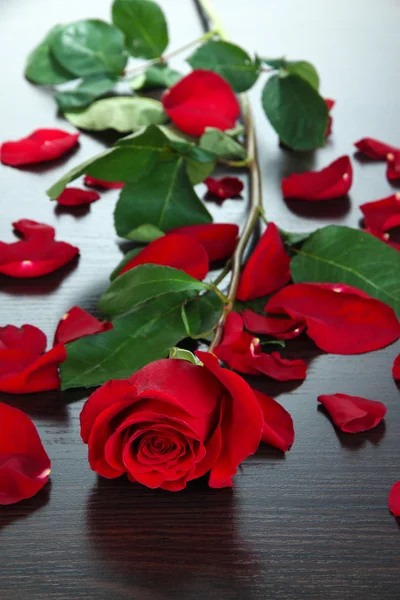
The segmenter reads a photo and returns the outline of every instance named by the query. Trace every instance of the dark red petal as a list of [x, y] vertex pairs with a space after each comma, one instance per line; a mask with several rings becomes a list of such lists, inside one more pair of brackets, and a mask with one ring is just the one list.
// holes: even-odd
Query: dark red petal
[[246, 309], [243, 314], [244, 321], [246, 329], [254, 333], [269, 335], [281, 339], [291, 339], [300, 335], [306, 326], [304, 319], [300, 318], [297, 320], [289, 318], [281, 318], [263, 315], [254, 312], [248, 309]]
[[287, 178], [282, 180], [282, 193], [285, 198], [292, 198], [313, 201], [328, 200], [344, 196], [351, 188], [353, 175], [351, 162], [349, 156], [342, 156], [320, 171], [308, 171], [300, 174], [294, 173]]
[[281, 290], [270, 299], [264, 310], [269, 313], [286, 314], [296, 321], [305, 320], [308, 328], [307, 334], [323, 351], [340, 354], [355, 354], [372, 351], [389, 345], [400, 336], [400, 324], [394, 312], [389, 306], [357, 289], [343, 284], [304, 284], [300, 283], [291, 285]]
[[113, 328], [113, 324], [110, 322], [101, 322], [90, 314], [78, 306], [74, 306], [63, 316], [58, 325], [55, 334], [53, 345], [60, 344], [65, 344], [82, 337], [104, 332]]
[[78, 142], [79, 134], [70, 134], [64, 131], [55, 129], [38, 129], [28, 136], [17, 141], [12, 141], [4, 142], [0, 149], [0, 159], [3, 164], [14, 166], [39, 163], [49, 161], [58, 158], [73, 148]]
[[210, 262], [226, 259], [232, 255], [236, 246], [239, 229], [237, 225], [225, 223], [212, 223], [210, 224], [190, 225], [177, 228], [170, 231], [169, 233], [180, 234], [193, 238], [205, 248]]
[[26, 241], [32, 238], [37, 236], [44, 237], [49, 240], [53, 240], [55, 236], [55, 229], [51, 226], [31, 220], [27, 219], [20, 219], [12, 224], [15, 230], [19, 232]]
[[89, 187], [95, 187], [103, 189], [119, 189], [124, 188], [125, 182], [114, 182], [98, 179], [89, 175], [85, 175], [84, 180], [84, 184]]
[[285, 359], [280, 356], [278, 352], [272, 352], [271, 354], [261, 353], [254, 355], [250, 364], [261, 373], [267, 376], [280, 381], [299, 380], [303, 380], [306, 378], [307, 370], [307, 364], [305, 361], [300, 359], [292, 360]]
[[384, 143], [372, 138], [363, 138], [354, 144], [354, 145], [360, 152], [373, 159], [378, 160], [385, 160], [388, 153], [394, 152], [398, 149], [388, 144]]
[[11, 504], [33, 496], [46, 484], [49, 478], [51, 464], [49, 458], [44, 449], [38, 433], [33, 423], [25, 413], [6, 404], [0, 403], [0, 505]]
[[294, 430], [293, 421], [289, 413], [275, 400], [271, 397], [254, 389], [253, 391], [262, 409], [264, 420], [264, 424], [262, 436], [262, 441], [269, 444], [274, 447], [285, 452], [290, 449], [294, 441], [295, 434]]
[[386, 414], [386, 409], [385, 405], [378, 401], [370, 400], [360, 397], [337, 393], [330, 395], [322, 395], [318, 397], [318, 401], [324, 406], [329, 413], [335, 425], [345, 432], [350, 433], [355, 433], [371, 429], [379, 424]]
[[204, 181], [208, 189], [208, 192], [213, 195], [220, 199], [224, 199], [233, 198], [237, 197], [242, 191], [244, 187], [242, 181], [235, 177], [225, 177], [218, 179], [211, 177], [207, 177]]
[[400, 179], [400, 150], [398, 150], [393, 152], [389, 152], [386, 157], [387, 165], [387, 169], [386, 173], [388, 181], [395, 181]]
[[244, 301], [252, 299], [272, 293], [284, 286], [290, 281], [290, 257], [286, 254], [278, 229], [274, 223], [269, 223], [267, 228], [249, 259], [241, 275], [237, 295], [238, 299]]
[[392, 369], [393, 378], [396, 380], [400, 380], [400, 354], [395, 358]]
[[74, 187], [65, 188], [65, 189], [57, 199], [57, 201], [60, 205], [67, 206], [76, 206], [88, 204], [100, 199], [100, 195], [96, 192], [92, 191], [84, 190]]
[[19, 349], [40, 355], [46, 350], [47, 340], [45, 334], [38, 328], [29, 324], [25, 324], [20, 328], [10, 325], [4, 327], [0, 327], [0, 350], [9, 349]]
[[[329, 115], [328, 119], [328, 123], [325, 135], [326, 138], [330, 136], [332, 132], [332, 127], [333, 119], [331, 115]], [[335, 101], [331, 99], [325, 98], [325, 102], [329, 112], [330, 112], [335, 105]]]
[[39, 356], [27, 351], [18, 349], [0, 350], [0, 391], [13, 394], [21, 394], [38, 392], [59, 389], [60, 385], [58, 370], [59, 364], [66, 359], [66, 352], [63, 345], [58, 345], [43, 355]]
[[400, 193], [397, 193], [379, 200], [362, 204], [360, 208], [364, 216], [365, 221], [365, 225], [367, 228], [376, 232], [384, 232], [395, 227], [400, 226]]
[[169, 266], [181, 270], [195, 278], [201, 280], [207, 275], [209, 268], [209, 264], [207, 252], [201, 244], [194, 239], [188, 236], [173, 234], [168, 234], [152, 242], [122, 268], [119, 275], [141, 264], [155, 264]]
[[162, 100], [165, 111], [176, 126], [184, 132], [194, 136], [201, 136], [207, 127], [212, 127], [222, 130], [233, 128], [240, 114], [240, 107], [232, 88], [220, 75], [211, 71], [203, 70], [195, 70], [164, 93]]
[[399, 481], [393, 485], [389, 494], [388, 501], [388, 505], [390, 510], [395, 517], [400, 517], [400, 481]]

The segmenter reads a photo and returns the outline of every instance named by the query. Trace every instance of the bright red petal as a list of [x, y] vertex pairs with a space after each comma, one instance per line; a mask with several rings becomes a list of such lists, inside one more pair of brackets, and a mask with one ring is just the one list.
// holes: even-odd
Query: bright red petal
[[351, 188], [353, 175], [351, 162], [349, 156], [342, 156], [320, 171], [310, 171], [298, 174], [296, 173], [291, 175], [287, 178], [282, 180], [282, 193], [285, 198], [290, 198], [314, 201], [334, 199], [346, 195]]
[[244, 186], [241, 180], [235, 177], [226, 177], [219, 179], [211, 177], [207, 177], [204, 181], [210, 194], [222, 200], [230, 198], [234, 198], [240, 195], [243, 190]]
[[243, 314], [244, 321], [246, 329], [254, 333], [270, 335], [279, 339], [291, 339], [300, 335], [306, 326], [304, 319], [300, 318], [297, 320], [289, 318], [278, 318], [270, 316], [261, 315], [250, 310], [246, 309]]
[[[326, 138], [330, 136], [332, 132], [333, 117], [330, 114], [328, 118], [328, 123], [325, 135]], [[329, 112], [330, 112], [335, 105], [335, 101], [331, 99], [326, 98], [325, 101], [327, 107]]]
[[290, 272], [290, 258], [286, 253], [277, 227], [274, 223], [270, 223], [260, 240], [242, 272], [237, 293], [237, 298], [242, 301], [245, 301], [269, 294], [279, 289], [288, 283], [291, 277]]
[[389, 494], [388, 501], [388, 505], [390, 510], [395, 517], [400, 517], [400, 481], [399, 481], [393, 485]]
[[375, 201], [362, 204], [360, 208], [364, 216], [365, 221], [365, 225], [367, 228], [376, 232], [384, 232], [395, 227], [400, 226], [400, 193], [396, 193], [388, 197]]
[[194, 239], [188, 236], [173, 234], [168, 234], [152, 242], [147, 246], [126, 265], [122, 269], [119, 274], [121, 274], [141, 264], [155, 264], [168, 266], [182, 270], [196, 279], [202, 280], [208, 272], [209, 268], [209, 263], [207, 253], [203, 246]]
[[96, 187], [102, 189], [119, 189], [124, 188], [125, 182], [114, 182], [98, 179], [88, 175], [84, 176], [84, 184], [89, 187]]
[[26, 351], [40, 355], [46, 350], [47, 340], [45, 335], [41, 330], [34, 326], [27, 324], [19, 328], [12, 325], [8, 325], [4, 327], [0, 327], [0, 350], [9, 349], [17, 349]]
[[253, 391], [262, 409], [264, 420], [264, 424], [262, 436], [262, 441], [284, 452], [290, 449], [294, 441], [295, 434], [294, 430], [293, 421], [289, 413], [277, 402], [271, 397], [254, 389]]
[[58, 325], [55, 334], [53, 345], [62, 344], [66, 344], [82, 337], [99, 333], [112, 329], [113, 327], [112, 322], [101, 322], [90, 314], [78, 306], [74, 306], [63, 316]]
[[38, 392], [59, 389], [60, 385], [58, 370], [59, 364], [66, 359], [66, 352], [63, 345], [59, 345], [40, 356], [25, 350], [16, 349], [0, 350], [0, 391], [13, 394], [21, 394]]
[[367, 156], [372, 159], [377, 160], [385, 160], [388, 153], [394, 152], [398, 149], [388, 144], [384, 143], [372, 138], [363, 138], [354, 144], [354, 145], [359, 151]]
[[64, 131], [55, 129], [38, 129], [28, 136], [17, 141], [4, 142], [0, 149], [0, 159], [3, 164], [12, 166], [16, 166], [46, 162], [60, 157], [73, 148], [78, 142], [79, 134], [70, 134]]
[[55, 236], [55, 230], [53, 227], [46, 224], [27, 219], [20, 219], [12, 224], [15, 230], [19, 232], [26, 241], [30, 239], [37, 236], [43, 237], [49, 240], [53, 240]]
[[192, 238], [201, 244], [206, 250], [210, 262], [217, 261], [229, 258], [233, 253], [236, 246], [239, 229], [237, 225], [225, 223], [212, 223], [210, 224], [205, 224], [185, 226], [174, 229], [169, 232], [171, 234], [177, 234], [187, 236]]
[[222, 130], [233, 128], [240, 114], [240, 107], [232, 88], [220, 75], [211, 71], [203, 70], [195, 70], [164, 93], [162, 100], [165, 111], [176, 126], [184, 132], [194, 136], [201, 136], [207, 127], [213, 127]]
[[24, 412], [0, 402], [0, 505], [11, 504], [33, 496], [46, 484], [49, 478], [51, 464], [49, 458], [44, 449], [37, 431], [29, 417]]
[[73, 187], [65, 188], [65, 189], [57, 199], [57, 201], [60, 205], [67, 206], [74, 206], [85, 205], [93, 202], [100, 199], [100, 196], [97, 192], [85, 190]]
[[400, 179], [400, 151], [399, 149], [393, 152], [389, 152], [386, 157], [387, 163], [387, 169], [386, 173], [388, 181], [396, 181]]
[[230, 312], [227, 316], [224, 328], [222, 341], [214, 350], [215, 355], [221, 360], [225, 362], [229, 367], [241, 373], [250, 374], [258, 374], [258, 369], [252, 366], [252, 359], [251, 350], [253, 345], [257, 344], [257, 351], [259, 347], [259, 341], [254, 338], [248, 333], [244, 331], [244, 325], [242, 317], [237, 312]]
[[306, 378], [307, 370], [307, 363], [303, 360], [300, 359], [292, 360], [285, 359], [280, 356], [278, 352], [272, 352], [271, 354], [261, 353], [254, 355], [250, 364], [261, 373], [267, 376], [280, 381], [303, 380]]
[[396, 380], [400, 380], [400, 354], [395, 358], [392, 369], [393, 378]]
[[324, 406], [329, 413], [335, 425], [345, 432], [350, 433], [355, 433], [371, 429], [378, 425], [384, 417], [386, 413], [386, 407], [380, 401], [368, 400], [364, 398], [345, 394], [336, 393], [331, 395], [322, 395], [318, 397], [318, 401]]

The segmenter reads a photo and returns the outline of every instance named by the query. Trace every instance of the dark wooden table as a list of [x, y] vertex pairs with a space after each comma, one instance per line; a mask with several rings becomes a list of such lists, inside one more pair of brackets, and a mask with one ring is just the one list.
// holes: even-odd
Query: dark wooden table
[[[202, 481], [177, 494], [150, 490], [119, 480], [98, 480], [87, 464], [87, 450], [79, 438], [79, 415], [87, 392], [50, 393], [19, 397], [2, 395], [0, 399], [26, 411], [36, 423], [53, 465], [51, 484], [33, 499], [0, 509], [0, 596], [2, 600], [63, 600], [127, 598], [138, 600], [176, 600], [223, 599], [251, 600], [312, 598], [385, 600], [400, 598], [400, 524], [387, 510], [387, 496], [392, 483], [400, 479], [400, 398], [390, 370], [399, 345], [381, 351], [361, 356], [320, 355], [311, 346], [302, 353], [310, 359], [309, 375], [302, 386], [255, 382], [277, 397], [294, 416], [296, 431], [295, 447], [285, 456], [265, 446], [242, 466], [233, 490], [209, 490]], [[333, 136], [324, 150], [298, 156], [279, 150], [274, 133], [264, 119], [259, 104], [260, 87], [252, 91], [258, 125], [266, 208], [269, 218], [287, 230], [310, 230], [328, 223], [346, 223], [357, 227], [360, 217], [358, 204], [390, 194], [392, 190], [384, 175], [384, 165], [354, 162], [355, 178], [349, 202], [325, 204], [318, 210], [285, 204], [279, 190], [281, 177], [293, 170], [322, 167], [340, 155], [353, 152], [351, 143], [364, 136], [373, 136], [398, 145], [400, 141], [399, 117], [398, 34], [400, 7], [398, 0], [338, 0], [329, 3], [318, 0], [215, 0], [233, 39], [261, 55], [310, 59], [320, 68], [323, 94], [335, 99]], [[64, 212], [48, 201], [43, 191], [67, 169], [102, 149], [101, 141], [83, 134], [80, 147], [72, 157], [47, 166], [22, 170], [0, 167], [1, 188], [0, 239], [12, 241], [11, 222], [23, 216], [56, 225], [58, 238], [81, 247], [80, 261], [52, 275], [28, 282], [2, 278], [0, 282], [1, 325], [30, 323], [43, 328], [50, 338], [60, 317], [75, 303], [93, 312], [96, 299], [107, 284], [108, 275], [122, 255], [121, 243], [114, 234], [111, 216], [117, 195], [109, 191], [87, 211]], [[22, 75], [26, 54], [54, 23], [89, 17], [108, 17], [110, 0], [0, 0], [0, 37], [2, 50], [1, 139], [16, 139], [39, 127], [73, 128], [57, 116], [51, 93], [26, 83]], [[316, 395], [338, 391], [381, 400], [388, 406], [387, 420], [371, 432], [352, 436], [336, 431], [324, 413], [317, 409]], [[170, 22], [172, 48], [200, 35], [202, 25], [190, 0], [161, 0]], [[213, 208], [217, 220], [241, 220], [245, 204], [228, 200], [221, 209]]]

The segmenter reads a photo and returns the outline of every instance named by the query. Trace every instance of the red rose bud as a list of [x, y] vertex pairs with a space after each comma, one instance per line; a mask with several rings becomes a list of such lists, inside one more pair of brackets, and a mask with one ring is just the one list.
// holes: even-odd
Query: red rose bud
[[400, 226], [400, 193], [396, 193], [388, 197], [375, 201], [362, 204], [360, 208], [364, 216], [365, 224], [367, 228], [376, 232], [385, 232], [390, 229]]
[[65, 188], [65, 189], [57, 199], [57, 201], [60, 205], [67, 206], [77, 206], [89, 204], [100, 199], [100, 195], [96, 192], [92, 191], [84, 190], [74, 187]]
[[244, 186], [242, 182], [238, 178], [232, 177], [226, 177], [219, 179], [211, 177], [207, 177], [204, 181], [210, 194], [221, 200], [238, 197], [242, 191]]
[[274, 223], [269, 223], [266, 230], [262, 236], [246, 265], [241, 275], [237, 295], [238, 300], [244, 301], [260, 297], [276, 291], [288, 283], [291, 277], [290, 272], [290, 257], [286, 254], [278, 229]]
[[189, 481], [210, 473], [209, 487], [229, 487], [240, 463], [257, 449], [260, 442], [263, 428], [263, 415], [258, 401], [248, 384], [238, 375], [220, 367], [216, 357], [208, 353], [198, 351], [197, 355], [204, 366], [195, 365], [180, 359], [164, 359], [148, 364], [126, 380], [117, 380], [106, 383], [90, 396], [81, 413], [81, 434], [83, 442], [88, 444], [90, 467], [101, 476], [113, 479], [127, 473], [129, 480], [154, 488], [176, 491], [183, 489]]
[[102, 189], [119, 189], [124, 188], [125, 182], [114, 182], [98, 179], [88, 175], [84, 176], [84, 184], [89, 187], [96, 187]]
[[349, 156], [342, 156], [320, 171], [310, 171], [298, 174], [294, 173], [287, 178], [282, 180], [282, 193], [285, 198], [290, 198], [314, 201], [328, 200], [344, 196], [351, 188], [353, 175], [351, 162]]
[[190, 237], [202, 245], [206, 251], [210, 262], [222, 260], [229, 258], [233, 253], [236, 247], [239, 230], [238, 226], [234, 224], [222, 223], [213, 223], [209, 224], [204, 224], [184, 226], [170, 230], [169, 234], [177, 234]]
[[0, 505], [12, 504], [24, 499], [30, 498], [40, 491], [49, 479], [51, 463], [44, 449], [37, 431], [29, 417], [24, 412], [0, 402]]
[[395, 358], [392, 369], [393, 378], [396, 380], [400, 380], [400, 354]]
[[357, 142], [353, 144], [358, 150], [358, 151], [372, 159], [377, 160], [386, 160], [388, 153], [394, 153], [400, 149], [372, 138], [362, 138]]
[[28, 136], [17, 141], [8, 141], [3, 143], [0, 149], [0, 159], [3, 164], [14, 166], [26, 165], [40, 163], [50, 161], [60, 157], [77, 145], [80, 134], [70, 134], [64, 131], [55, 129], [38, 129]]
[[260, 404], [264, 418], [264, 425], [262, 435], [262, 441], [284, 452], [288, 451], [293, 444], [295, 435], [293, 421], [289, 413], [276, 401], [271, 397], [254, 389], [253, 391]]
[[195, 70], [177, 83], [164, 93], [162, 100], [165, 111], [176, 126], [188, 135], [201, 136], [207, 127], [213, 127], [222, 130], [233, 128], [240, 114], [240, 106], [230, 85], [219, 74], [206, 70]]
[[389, 509], [395, 517], [400, 517], [400, 481], [399, 481], [393, 485], [390, 492], [388, 499], [388, 503]]
[[336, 393], [331, 395], [320, 395], [317, 400], [323, 405], [330, 415], [335, 425], [344, 432], [351, 433], [356, 433], [368, 430], [377, 426], [385, 416], [386, 412], [386, 408], [381, 402], [362, 398], [345, 394]]
[[113, 324], [110, 322], [101, 322], [90, 314], [78, 306], [73, 306], [63, 317], [60, 321], [57, 327], [54, 338], [53, 346], [60, 344], [65, 344], [85, 336], [92, 335], [113, 329]]

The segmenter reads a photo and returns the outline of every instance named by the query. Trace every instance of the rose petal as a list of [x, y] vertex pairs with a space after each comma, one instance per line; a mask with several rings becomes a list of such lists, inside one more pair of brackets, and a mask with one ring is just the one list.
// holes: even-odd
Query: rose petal
[[371, 229], [367, 228], [362, 230], [372, 235], [378, 239], [379, 239], [388, 245], [399, 251], [400, 251], [400, 243], [393, 242], [391, 239], [391, 235], [387, 232], [382, 232], [371, 230], [373, 229]]
[[257, 390], [253, 391], [262, 409], [264, 420], [264, 425], [262, 435], [262, 441], [284, 452], [290, 449], [294, 441], [295, 434], [292, 417], [278, 402], [271, 397]]
[[235, 177], [225, 177], [218, 179], [212, 177], [208, 177], [203, 181], [207, 187], [209, 193], [214, 196], [222, 200], [230, 198], [234, 198], [240, 195], [243, 190], [244, 186], [241, 180]]
[[65, 189], [57, 199], [57, 201], [60, 205], [67, 206], [76, 206], [89, 204], [100, 199], [100, 196], [97, 192], [84, 190], [74, 187], [65, 188]]
[[122, 189], [126, 182], [114, 182], [103, 180], [87, 175], [85, 175], [84, 180], [84, 184], [89, 187], [96, 187], [102, 189]]
[[27, 219], [20, 219], [12, 224], [15, 230], [19, 232], [26, 241], [34, 237], [39, 236], [46, 239], [53, 240], [55, 236], [55, 229], [51, 226], [31, 220]]
[[4, 327], [0, 327], [0, 350], [11, 349], [25, 350], [39, 355], [43, 353], [46, 349], [47, 341], [45, 334], [41, 330], [34, 326], [26, 324], [20, 328], [10, 325]]
[[290, 257], [286, 254], [277, 226], [273, 223], [269, 223], [267, 228], [249, 259], [241, 275], [237, 294], [237, 298], [242, 301], [245, 301], [269, 294], [279, 289], [288, 283], [291, 277], [290, 272]]
[[387, 154], [392, 152], [396, 152], [398, 149], [388, 144], [384, 143], [372, 138], [363, 138], [358, 141], [354, 145], [359, 151], [367, 156], [372, 159], [377, 160], [386, 160]]
[[335, 425], [345, 432], [350, 433], [355, 433], [365, 431], [376, 427], [384, 417], [386, 413], [386, 409], [385, 405], [378, 401], [370, 400], [360, 397], [337, 393], [330, 395], [319, 395], [318, 400], [326, 409], [329, 413]]
[[60, 344], [66, 344], [82, 337], [104, 332], [113, 328], [113, 324], [110, 322], [101, 322], [89, 313], [77, 306], [73, 306], [63, 317], [60, 321], [57, 327], [54, 338], [53, 346]]
[[240, 114], [240, 107], [232, 88], [220, 75], [211, 71], [203, 70], [195, 70], [165, 92], [162, 98], [164, 109], [170, 118], [177, 127], [186, 133], [195, 136], [201, 136], [207, 127], [212, 127], [222, 130], [233, 128]]
[[280, 356], [278, 352], [273, 352], [270, 354], [262, 353], [254, 355], [251, 364], [253, 366], [261, 373], [279, 381], [302, 380], [306, 379], [307, 369], [307, 363], [303, 360], [299, 359], [293, 360], [285, 359]]
[[304, 319], [308, 327], [307, 334], [323, 351], [339, 354], [355, 354], [372, 351], [389, 345], [400, 336], [400, 324], [393, 310], [382, 302], [353, 287], [342, 284], [307, 284], [299, 283], [290, 285], [277, 293], [268, 301], [264, 311], [268, 313], [274, 313], [288, 316], [297, 322]]
[[141, 264], [155, 264], [169, 266], [183, 271], [194, 278], [201, 280], [207, 275], [209, 268], [209, 262], [207, 253], [203, 246], [194, 239], [185, 235], [168, 234], [152, 242], [142, 250], [123, 267], [119, 274], [120, 275]]
[[365, 224], [367, 228], [376, 232], [383, 232], [395, 227], [400, 226], [400, 193], [397, 193], [379, 200], [362, 204], [360, 208], [364, 216]]
[[29, 351], [17, 349], [12, 349], [0, 350], [0, 391], [13, 394], [22, 394], [39, 392], [59, 389], [60, 385], [58, 370], [59, 364], [66, 359], [66, 352], [63, 345], [59, 345], [42, 355], [37, 355]]
[[49, 478], [51, 464], [49, 458], [44, 449], [37, 431], [34, 425], [27, 415], [21, 411], [0, 402], [0, 505], [11, 504], [33, 496], [46, 484]]
[[285, 198], [290, 198], [314, 201], [334, 199], [346, 195], [351, 188], [353, 175], [351, 162], [349, 156], [342, 156], [320, 171], [308, 171], [300, 174], [295, 173], [282, 180], [282, 193]]
[[389, 510], [395, 515], [393, 516], [400, 517], [400, 481], [399, 481], [393, 485], [389, 494], [388, 501]]
[[387, 165], [387, 169], [386, 174], [388, 181], [395, 181], [400, 179], [400, 151], [399, 149], [393, 152], [389, 152], [386, 157]]
[[[333, 119], [331, 115], [329, 115], [328, 118], [328, 123], [327, 128], [325, 134], [325, 138], [329, 137], [331, 135], [332, 131], [332, 127]], [[335, 105], [335, 101], [331, 99], [325, 98], [325, 102], [329, 112], [330, 112]]]
[[236, 246], [239, 229], [237, 225], [225, 223], [213, 223], [209, 224], [191, 225], [177, 228], [170, 231], [169, 233], [183, 235], [193, 238], [205, 248], [210, 262], [217, 261], [229, 258], [233, 253]]
[[395, 358], [392, 369], [393, 378], [396, 380], [400, 380], [400, 354]]
[[0, 149], [0, 159], [3, 164], [12, 166], [16, 166], [46, 162], [60, 157], [73, 148], [78, 142], [80, 134], [70, 134], [64, 131], [55, 129], [38, 129], [28, 136], [17, 141], [12, 141], [4, 142]]
[[306, 327], [306, 323], [302, 317], [297, 320], [289, 318], [278, 318], [270, 316], [261, 315], [250, 310], [246, 309], [243, 314], [243, 317], [245, 326], [249, 331], [260, 334], [270, 335], [279, 339], [291, 339], [301, 334]]

